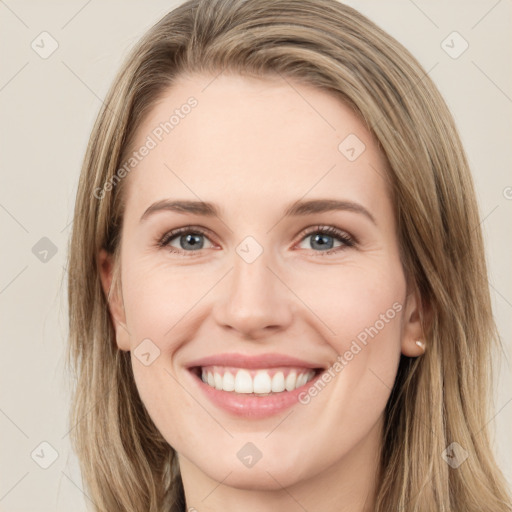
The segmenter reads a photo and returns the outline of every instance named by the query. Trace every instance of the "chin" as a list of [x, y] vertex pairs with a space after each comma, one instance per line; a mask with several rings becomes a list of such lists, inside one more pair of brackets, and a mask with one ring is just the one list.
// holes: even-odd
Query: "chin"
[[200, 471], [206, 474], [212, 479], [225, 485], [242, 490], [261, 491], [269, 491], [280, 490], [284, 487], [288, 487], [308, 478], [308, 473], [313, 474], [313, 468], [304, 466], [304, 461], [303, 459], [301, 471], [298, 470], [296, 461], [289, 461], [275, 456], [264, 456], [251, 467], [247, 467], [237, 459], [234, 462], [232, 458], [218, 459], [205, 465], [203, 459], [197, 466]]
[[233, 472], [226, 478], [226, 473], [221, 473], [217, 470], [210, 476], [217, 481], [223, 481], [223, 484], [240, 490], [255, 491], [275, 491], [282, 490], [283, 487], [290, 487], [303, 479], [296, 474], [291, 474], [294, 468], [277, 468], [273, 470], [263, 467], [258, 468], [254, 467], [249, 469], [243, 468], [227, 470]]

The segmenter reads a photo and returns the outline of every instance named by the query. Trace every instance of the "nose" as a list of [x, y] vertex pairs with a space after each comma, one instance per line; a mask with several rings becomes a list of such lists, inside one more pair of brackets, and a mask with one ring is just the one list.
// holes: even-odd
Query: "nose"
[[227, 277], [223, 286], [220, 290], [214, 308], [214, 317], [218, 325], [225, 329], [230, 329], [236, 331], [244, 338], [259, 339], [287, 328], [291, 324], [293, 313], [292, 294], [280, 278], [278, 272], [269, 266], [265, 250], [252, 264], [245, 261], [238, 254], [234, 254], [234, 267]]

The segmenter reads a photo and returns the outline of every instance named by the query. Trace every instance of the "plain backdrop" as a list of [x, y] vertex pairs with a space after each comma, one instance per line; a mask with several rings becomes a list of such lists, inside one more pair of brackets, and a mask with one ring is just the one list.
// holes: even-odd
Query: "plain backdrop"
[[[0, 219], [2, 246], [0, 273], [1, 338], [0, 367], [0, 438], [1, 442], [0, 511], [84, 511], [89, 500], [83, 491], [76, 459], [70, 448], [68, 418], [69, 385], [64, 374], [64, 353], [67, 333], [65, 268], [67, 243], [80, 167], [92, 125], [114, 75], [130, 48], [150, 26], [179, 3], [175, 1], [77, 0], [70, 1], [0, 0], [0, 104], [2, 185], [0, 189]], [[441, 90], [454, 116], [469, 157], [477, 191], [488, 258], [493, 305], [504, 348], [500, 356], [501, 371], [497, 374], [496, 415], [487, 419], [495, 433], [495, 451], [508, 480], [512, 483], [512, 382], [510, 361], [512, 330], [512, 232], [512, 96], [511, 63], [512, 3], [508, 0], [436, 1], [419, 0], [347, 1], [394, 36], [414, 54]]]

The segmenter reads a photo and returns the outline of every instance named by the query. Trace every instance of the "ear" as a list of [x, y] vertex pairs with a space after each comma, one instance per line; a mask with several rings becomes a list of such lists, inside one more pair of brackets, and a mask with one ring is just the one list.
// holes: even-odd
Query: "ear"
[[115, 268], [113, 255], [103, 249], [99, 251], [98, 260], [98, 265], [102, 287], [109, 306], [110, 317], [116, 333], [116, 342], [120, 350], [130, 351], [130, 339], [129, 332], [126, 326], [125, 312], [122, 297], [120, 281], [117, 277], [114, 281], [114, 272]]
[[401, 350], [402, 354], [409, 357], [417, 357], [423, 355], [426, 349], [426, 342], [424, 335], [421, 319], [426, 312], [418, 291], [415, 289], [409, 293], [406, 299], [406, 304], [404, 310], [402, 335]]

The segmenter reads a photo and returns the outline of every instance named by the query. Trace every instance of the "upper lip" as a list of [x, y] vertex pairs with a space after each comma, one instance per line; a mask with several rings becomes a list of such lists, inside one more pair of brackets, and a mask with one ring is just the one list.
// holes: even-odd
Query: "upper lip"
[[283, 354], [271, 353], [256, 355], [247, 355], [236, 353], [225, 353], [206, 357], [189, 362], [186, 366], [190, 369], [195, 367], [218, 366], [227, 366], [239, 368], [256, 369], [271, 368], [287, 366], [290, 367], [309, 368], [316, 369], [325, 367], [323, 365], [307, 361]]

